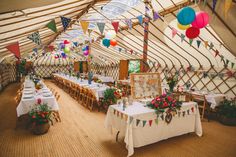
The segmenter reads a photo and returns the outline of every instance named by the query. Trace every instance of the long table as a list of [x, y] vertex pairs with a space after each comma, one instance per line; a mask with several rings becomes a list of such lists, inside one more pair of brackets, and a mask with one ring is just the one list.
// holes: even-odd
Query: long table
[[134, 105], [128, 106], [124, 111], [122, 105], [111, 105], [108, 110], [105, 121], [105, 126], [112, 134], [112, 130], [114, 129], [120, 132], [121, 135], [125, 136], [124, 140], [126, 144], [126, 148], [128, 149], [128, 156], [134, 155], [134, 148], [144, 146], [150, 144], [155, 143], [162, 140], [192, 132], [195, 132], [198, 136], [202, 136], [202, 129], [199, 111], [198, 107], [196, 102], [189, 102], [183, 103], [180, 111], [174, 116], [173, 116], [172, 120], [168, 125], [164, 119], [166, 119], [162, 117], [157, 118], [154, 110], [147, 107], [143, 104], [139, 102], [133, 102]]
[[88, 84], [88, 80], [86, 80], [82, 79], [82, 80], [75, 77], [63, 74], [53, 74], [54, 77], [59, 77], [63, 79], [67, 80], [79, 85], [87, 88], [92, 90], [94, 92], [97, 99], [98, 101], [100, 97], [101, 98], [104, 97], [104, 93], [107, 88], [108, 88], [110, 87], [104, 84], [98, 83], [92, 81], [91, 84]]
[[41, 83], [43, 84], [43, 88], [39, 90], [36, 90], [33, 81], [26, 79], [24, 83], [24, 87], [22, 93], [22, 97], [20, 102], [16, 109], [17, 113], [17, 116], [20, 117], [20, 116], [28, 113], [34, 107], [37, 102], [36, 102], [39, 97], [42, 101], [42, 104], [45, 103], [49, 106], [51, 110], [57, 111], [59, 110], [59, 106], [54, 95], [52, 93], [46, 86], [42, 81]]

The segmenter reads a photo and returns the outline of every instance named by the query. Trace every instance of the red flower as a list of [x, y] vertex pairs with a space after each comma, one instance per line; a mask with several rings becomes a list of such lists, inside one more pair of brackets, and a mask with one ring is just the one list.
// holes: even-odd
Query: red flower
[[32, 117], [33, 119], [37, 117], [35, 116], [34, 114]]
[[166, 102], [165, 101], [163, 107], [168, 107], [168, 103]]
[[39, 98], [38, 100], [37, 98], [37, 103], [40, 104], [41, 104], [42, 100]]
[[171, 101], [173, 99], [169, 96], [167, 97], [168, 101]]
[[40, 115], [42, 116], [40, 117], [45, 118], [45, 115], [43, 114]]

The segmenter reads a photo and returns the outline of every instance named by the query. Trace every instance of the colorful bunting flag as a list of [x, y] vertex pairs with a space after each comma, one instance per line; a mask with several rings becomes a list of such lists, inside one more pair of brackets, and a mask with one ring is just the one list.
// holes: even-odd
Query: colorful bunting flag
[[98, 22], [97, 25], [99, 30], [101, 34], [103, 34], [105, 27], [105, 23]]
[[213, 49], [214, 46], [212, 42], [211, 42], [209, 46], [209, 50]]
[[177, 30], [174, 28], [172, 28], [172, 38], [175, 38], [173, 37], [177, 34]]
[[126, 19], [125, 21], [129, 28], [130, 29], [132, 29], [132, 20], [130, 19]]
[[145, 126], [147, 121], [145, 120], [143, 120], [143, 128]]
[[208, 41], [204, 41], [205, 47], [206, 49], [208, 46]]
[[138, 118], [136, 121], [136, 126], [138, 126], [140, 122], [140, 120]]
[[224, 59], [224, 56], [223, 55], [219, 56], [221, 57], [221, 63]]
[[232, 5], [232, 0], [225, 0], [224, 9], [225, 18], [227, 16], [228, 12]]
[[78, 46], [78, 42], [73, 42], [74, 46], [77, 47]]
[[226, 59], [226, 65], [228, 65], [229, 61], [230, 60]]
[[197, 42], [198, 49], [200, 47], [201, 41], [199, 40], [195, 41]]
[[212, 7], [212, 12], [214, 13], [215, 12], [215, 8], [217, 3], [217, 0], [213, 0], [212, 4], [213, 2]]
[[133, 119], [132, 115], [131, 117], [130, 115], [129, 124], [131, 124], [133, 120]]
[[66, 29], [69, 25], [71, 21], [71, 20], [72, 19], [68, 18], [61, 16], [61, 21], [65, 32]]
[[137, 18], [139, 22], [140, 25], [144, 24], [143, 23], [143, 17], [144, 16], [140, 15], [138, 16], [137, 17]]
[[118, 48], [119, 52], [123, 51], [122, 50], [122, 48]]
[[159, 18], [161, 17], [159, 16], [158, 12], [154, 11], [153, 14], [153, 20], [155, 21]]
[[81, 26], [83, 30], [83, 31], [85, 35], [88, 29], [89, 23], [90, 22], [85, 21], [80, 21]]
[[208, 75], [208, 73], [204, 71], [203, 74], [203, 78], [206, 78]]
[[192, 45], [193, 39], [189, 39], [189, 43], [191, 47]]
[[206, 6], [207, 2], [207, 0], [204, 0], [204, 6]]
[[15, 55], [15, 58], [16, 56], [19, 60], [20, 58], [20, 53], [19, 42], [14, 42], [16, 43], [12, 43], [11, 45], [6, 46], [6, 50], [7, 49]]
[[34, 47], [33, 52], [38, 53], [38, 49], [36, 47], [35, 49]]
[[119, 22], [118, 21], [116, 22], [112, 22], [112, 26], [113, 26], [116, 33], [118, 33]]
[[57, 33], [57, 29], [56, 24], [54, 19], [50, 21], [46, 26], [54, 32]]
[[219, 55], [219, 51], [217, 49], [215, 52], [215, 57]]
[[149, 120], [149, 126], [151, 127], [153, 120]]
[[39, 32], [37, 31], [35, 32], [34, 33], [29, 35], [27, 38], [31, 40], [38, 45], [41, 45], [41, 41]]
[[184, 33], [183, 35], [182, 33], [180, 37], [181, 37], [181, 42], [183, 42], [185, 37]]
[[236, 63], [231, 62], [231, 66], [232, 70], [233, 68], [235, 64]]

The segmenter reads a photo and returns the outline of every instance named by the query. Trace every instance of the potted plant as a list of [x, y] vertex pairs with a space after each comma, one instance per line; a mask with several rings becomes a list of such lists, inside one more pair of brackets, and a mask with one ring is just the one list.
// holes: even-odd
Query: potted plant
[[116, 98], [114, 93], [116, 89], [114, 88], [109, 88], [105, 90], [104, 93], [104, 97], [102, 101], [103, 108], [107, 111], [108, 107], [113, 104], [116, 103], [117, 99], [118, 98]]
[[50, 123], [51, 121], [51, 111], [47, 104], [45, 103], [42, 104], [42, 103], [41, 99], [38, 99], [36, 104], [35, 104], [34, 108], [30, 110], [29, 114], [30, 120], [32, 124], [32, 131], [33, 133], [38, 135], [47, 133], [50, 127], [49, 121]]
[[216, 107], [217, 115], [218, 115], [218, 119], [222, 124], [231, 126], [235, 126], [236, 124], [236, 100], [235, 98], [230, 100], [225, 99], [221, 102], [220, 102], [219, 106]]

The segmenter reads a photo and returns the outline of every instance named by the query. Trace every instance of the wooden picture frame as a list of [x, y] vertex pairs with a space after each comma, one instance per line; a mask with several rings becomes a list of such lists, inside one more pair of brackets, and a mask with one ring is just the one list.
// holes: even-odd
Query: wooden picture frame
[[159, 95], [161, 95], [161, 85], [160, 74], [158, 73], [132, 73], [134, 74], [130, 74], [130, 78], [131, 92], [131, 96], [135, 99], [139, 99], [151, 97]]

